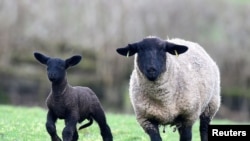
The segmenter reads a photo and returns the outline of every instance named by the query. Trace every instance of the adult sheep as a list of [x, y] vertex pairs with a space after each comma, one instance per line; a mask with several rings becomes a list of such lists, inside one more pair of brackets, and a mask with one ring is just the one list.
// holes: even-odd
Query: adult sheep
[[202, 141], [207, 141], [208, 131], [208, 126], [218, 110], [220, 106], [220, 76], [218, 66], [199, 44], [179, 39], [163, 40], [154, 36], [149, 36], [138, 42], [129, 44], [125, 47], [116, 49], [120, 55], [127, 56], [135, 55], [134, 62], [134, 68], [130, 80], [129, 91], [131, 100], [136, 116], [137, 120], [146, 133], [150, 136], [151, 141], [162, 141], [158, 126], [161, 125], [166, 126], [164, 125], [177, 126], [180, 137], [180, 141], [191, 141], [192, 137], [192, 127], [196, 120], [200, 119], [200, 136]]

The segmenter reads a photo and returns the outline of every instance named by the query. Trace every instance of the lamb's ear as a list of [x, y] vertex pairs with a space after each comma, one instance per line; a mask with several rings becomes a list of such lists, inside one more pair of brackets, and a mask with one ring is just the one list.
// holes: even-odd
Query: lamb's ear
[[165, 51], [168, 52], [173, 55], [176, 55], [184, 53], [188, 50], [188, 47], [184, 46], [185, 45], [180, 45], [168, 42], [166, 42], [165, 45]]
[[65, 65], [66, 63], [65, 69], [66, 69], [77, 64], [81, 61], [82, 57], [80, 55], [76, 55], [74, 56], [73, 56], [65, 60]]
[[34, 57], [41, 63], [45, 65], [47, 64], [47, 61], [51, 58], [43, 54], [36, 52], [34, 52]]
[[121, 55], [129, 57], [127, 56], [133, 56], [136, 52], [137, 54], [137, 44], [129, 44], [125, 47], [116, 49], [117, 53], [118, 53]]

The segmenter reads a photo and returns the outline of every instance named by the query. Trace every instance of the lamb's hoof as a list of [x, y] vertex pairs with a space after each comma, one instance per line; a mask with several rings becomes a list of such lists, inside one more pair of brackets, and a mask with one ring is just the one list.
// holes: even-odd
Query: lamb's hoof
[[53, 138], [52, 137], [52, 141], [63, 141], [57, 136]]

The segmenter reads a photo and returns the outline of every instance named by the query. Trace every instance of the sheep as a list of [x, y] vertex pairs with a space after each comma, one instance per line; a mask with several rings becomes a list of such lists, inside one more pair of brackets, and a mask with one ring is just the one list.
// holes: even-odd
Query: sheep
[[109, 126], [106, 121], [106, 117], [104, 111], [100, 102], [98, 98], [95, 94], [90, 88], [86, 87], [77, 86], [73, 87], [67, 81], [67, 74], [66, 70], [70, 67], [74, 66], [79, 63], [82, 57], [78, 55], [73, 56], [65, 60], [58, 58], [54, 58], [50, 57], [38, 52], [34, 52], [34, 57], [42, 64], [47, 66], [47, 74], [48, 78], [51, 82], [51, 91], [49, 95], [46, 100], [46, 102], [48, 109], [47, 117], [46, 126], [47, 131], [51, 137], [51, 141], [62, 141], [57, 134], [55, 124], [58, 118], [60, 119], [64, 119], [65, 123], [65, 127], [63, 130], [62, 135], [63, 141], [78, 141], [78, 133], [76, 128], [77, 122], [80, 123], [87, 119], [90, 121], [80, 127], [79, 126], [79, 130], [92, 125], [93, 119], [98, 123], [103, 141], [112, 141], [113, 139], [111, 131]]
[[166, 125], [175, 126], [174, 129], [178, 129], [180, 141], [192, 141], [192, 127], [196, 120], [200, 119], [200, 135], [201, 141], [208, 141], [208, 126], [220, 107], [221, 102], [220, 93], [220, 74], [218, 66], [200, 45], [196, 43], [177, 38], [164, 40], [156, 36], [147, 36], [143, 40], [129, 44], [125, 47], [115, 49], [120, 55], [129, 57], [135, 55], [134, 60], [134, 68], [130, 77], [129, 88], [130, 99], [138, 122], [140, 125], [149, 136], [152, 141], [161, 141], [162, 139], [159, 133], [159, 125], [164, 126], [164, 130]]

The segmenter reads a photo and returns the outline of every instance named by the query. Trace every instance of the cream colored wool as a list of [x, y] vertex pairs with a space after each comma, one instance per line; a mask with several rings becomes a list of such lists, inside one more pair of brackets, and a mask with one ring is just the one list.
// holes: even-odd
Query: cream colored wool
[[[203, 112], [212, 119], [220, 107], [220, 76], [218, 67], [216, 64], [199, 44], [179, 39], [169, 39], [168, 42], [188, 46], [188, 51], [177, 56], [167, 53], [166, 70], [165, 72], [161, 74], [157, 80], [153, 82], [146, 79], [139, 69], [137, 63], [137, 54], [135, 55], [134, 62], [134, 68], [130, 80], [130, 87], [129, 89], [130, 97], [138, 122], [144, 129], [151, 128], [148, 119], [154, 119], [160, 122], [159, 125], [172, 125], [181, 126], [181, 124], [186, 124], [191, 125], [196, 121]], [[185, 121], [177, 122], [173, 120], [179, 115], [185, 116]]]

